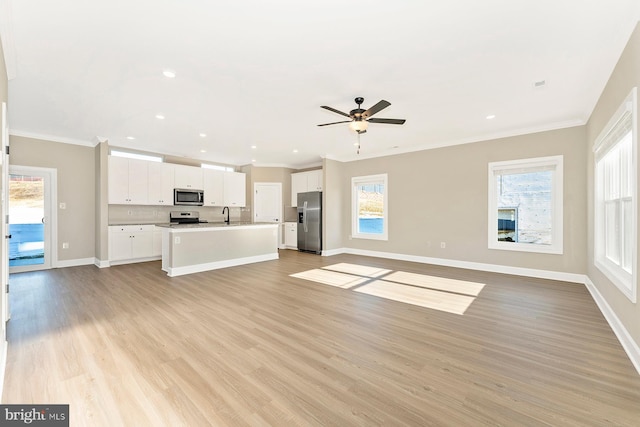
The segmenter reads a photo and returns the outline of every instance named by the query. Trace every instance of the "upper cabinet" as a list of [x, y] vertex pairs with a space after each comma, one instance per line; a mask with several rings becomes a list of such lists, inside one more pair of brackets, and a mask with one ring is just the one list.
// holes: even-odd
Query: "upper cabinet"
[[323, 191], [323, 171], [320, 169], [304, 172], [291, 174], [291, 207], [297, 207], [297, 197], [298, 193], [301, 193], [313, 191]]
[[225, 172], [223, 171], [208, 169], [203, 169], [203, 180], [204, 202], [204, 206], [225, 206], [224, 201], [224, 176]]
[[224, 186], [223, 188], [224, 206], [235, 207], [242, 207], [246, 206], [246, 176], [244, 173], [232, 172], [224, 172]]
[[203, 190], [203, 173], [202, 168], [198, 167], [179, 165], [175, 165], [175, 183], [174, 181], [175, 188], [186, 189], [192, 189]]
[[148, 165], [148, 202], [152, 205], [173, 205], [174, 175], [175, 164], [166, 163], [150, 162]]
[[108, 162], [108, 174], [109, 178], [108, 185], [108, 202], [111, 204], [148, 204], [148, 162], [141, 160], [110, 156]]

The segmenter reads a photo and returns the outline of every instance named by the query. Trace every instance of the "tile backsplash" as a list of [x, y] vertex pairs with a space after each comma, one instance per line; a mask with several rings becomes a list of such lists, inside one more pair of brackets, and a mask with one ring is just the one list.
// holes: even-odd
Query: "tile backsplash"
[[[135, 205], [109, 205], [109, 224], [138, 224], [169, 223], [169, 215], [171, 211], [198, 211], [200, 215], [200, 219], [212, 222], [223, 222], [226, 216], [222, 214], [222, 207], [182, 206], [157, 206]], [[232, 208], [230, 210], [230, 217], [231, 221], [251, 221], [251, 211], [249, 207], [241, 208]]]

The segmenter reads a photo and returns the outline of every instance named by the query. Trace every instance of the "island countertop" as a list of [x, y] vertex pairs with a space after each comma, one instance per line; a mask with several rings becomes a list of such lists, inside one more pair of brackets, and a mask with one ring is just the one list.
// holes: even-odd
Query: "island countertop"
[[155, 225], [159, 227], [168, 228], [174, 230], [203, 229], [210, 228], [225, 228], [248, 227], [262, 227], [267, 226], [271, 227], [280, 225], [277, 223], [260, 223], [244, 222], [238, 221], [236, 222], [227, 223], [221, 222], [212, 222], [190, 223], [185, 224], [169, 223], [160, 223]]

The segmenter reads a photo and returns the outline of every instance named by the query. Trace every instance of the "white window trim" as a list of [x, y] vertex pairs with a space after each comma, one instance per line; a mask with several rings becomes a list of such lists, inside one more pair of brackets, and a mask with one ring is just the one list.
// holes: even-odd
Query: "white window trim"
[[[563, 254], [563, 155], [488, 163], [488, 249], [556, 254]], [[494, 179], [496, 172], [511, 171], [515, 172], [539, 167], [552, 167], [555, 172], [553, 184], [552, 211], [552, 245], [512, 242], [502, 242], [497, 240], [498, 213], [496, 187]]]
[[[351, 208], [352, 218], [352, 230], [351, 237], [353, 238], [379, 240], [388, 240], [388, 225], [389, 221], [388, 200], [388, 178], [387, 174], [379, 174], [377, 175], [373, 175], [356, 177], [352, 177], [352, 204]], [[384, 213], [383, 230], [382, 234], [364, 233], [358, 233], [358, 197], [357, 186], [364, 183], [377, 182], [383, 182], [384, 193], [383, 196], [383, 209]]]
[[[638, 136], [637, 117], [637, 89], [635, 86], [614, 114], [596, 139], [593, 147], [594, 159], [594, 264], [631, 302], [636, 303], [637, 299], [638, 277], [637, 271], [638, 237], [638, 214], [637, 210], [638, 200], [637, 177], [638, 160], [637, 141]], [[604, 243], [603, 212], [598, 199], [602, 193], [602, 184], [598, 179], [598, 161], [612, 148], [613, 144], [609, 142], [607, 136], [617, 125], [625, 113], [631, 111], [632, 127], [632, 176], [631, 180], [632, 192], [632, 223], [634, 227], [632, 246], [632, 274], [629, 274], [619, 266], [609, 261], [604, 254]]]

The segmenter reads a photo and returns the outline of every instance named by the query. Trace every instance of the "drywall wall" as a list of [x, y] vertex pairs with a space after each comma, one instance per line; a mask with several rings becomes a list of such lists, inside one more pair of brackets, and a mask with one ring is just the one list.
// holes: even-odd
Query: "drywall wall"
[[[96, 177], [95, 168], [95, 155], [93, 147], [67, 144], [17, 136], [10, 136], [11, 149], [10, 164], [14, 165], [40, 167], [57, 169], [57, 202], [66, 204], [66, 209], [57, 211], [58, 227], [58, 261], [86, 259], [95, 257], [95, 181]], [[69, 249], [62, 249], [62, 242], [69, 242]]]
[[[637, 345], [640, 346], [640, 304], [632, 302], [594, 266], [594, 203], [593, 199], [594, 189], [594, 158], [592, 149], [594, 142], [609, 120], [633, 88], [640, 86], [640, 24], [632, 35], [615, 68], [593, 112], [587, 125], [588, 134], [587, 145], [584, 149], [588, 158], [588, 225], [586, 229], [588, 236], [588, 251], [587, 274], [594, 285], [613, 311]], [[636, 250], [637, 266], [640, 267], [640, 251]], [[637, 181], [636, 188], [640, 188], [640, 180]], [[640, 226], [636, 225], [636, 229], [640, 232]]]
[[342, 248], [342, 237], [349, 232], [350, 223], [343, 223], [342, 219], [344, 211], [350, 209], [350, 203], [345, 205], [344, 191], [351, 191], [343, 185], [342, 164], [334, 160], [323, 159], [323, 204], [322, 219], [323, 227], [322, 231], [323, 251], [330, 254], [332, 250]]
[[[341, 198], [341, 239], [327, 236], [325, 249], [330, 251], [339, 247], [498, 265], [579, 274], [584, 274], [586, 263], [586, 179], [585, 126], [558, 130], [378, 158], [342, 163], [337, 166], [338, 172], [327, 171], [327, 181], [332, 182], [331, 173], [337, 173], [341, 182], [339, 193]], [[487, 248], [488, 220], [488, 162], [564, 155], [564, 253], [559, 255], [492, 250]], [[388, 173], [389, 241], [351, 239], [351, 177]], [[445, 242], [446, 248], [440, 248], [440, 242]]]
[[108, 261], [108, 197], [107, 186], [108, 158], [109, 148], [107, 142], [100, 142], [95, 148], [95, 222], [95, 251], [96, 265], [101, 266], [105, 265]]

